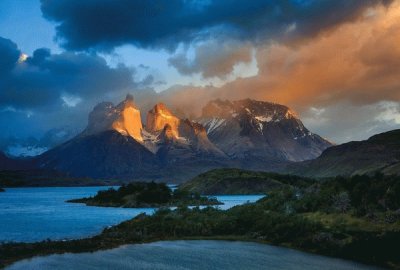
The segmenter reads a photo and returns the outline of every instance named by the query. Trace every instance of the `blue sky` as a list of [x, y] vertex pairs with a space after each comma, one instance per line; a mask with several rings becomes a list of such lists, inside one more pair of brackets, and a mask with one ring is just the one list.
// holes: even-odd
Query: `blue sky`
[[32, 54], [37, 48], [46, 47], [51, 49], [56, 52], [61, 50], [53, 40], [55, 33], [54, 25], [43, 18], [40, 9], [40, 2], [35, 0], [2, 0], [0, 3], [0, 36], [11, 39], [18, 44], [22, 51], [28, 54]]

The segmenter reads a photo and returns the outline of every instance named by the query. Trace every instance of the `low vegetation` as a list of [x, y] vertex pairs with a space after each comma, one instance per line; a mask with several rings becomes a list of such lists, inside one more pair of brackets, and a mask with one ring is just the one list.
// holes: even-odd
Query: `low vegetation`
[[4, 244], [0, 246], [0, 265], [4, 266], [20, 259], [40, 255], [69, 252], [85, 252], [111, 248], [126, 244], [163, 240], [184, 239], [223, 239], [257, 241], [288, 247], [325, 255], [344, 258], [387, 267], [400, 268], [400, 203], [399, 199], [400, 177], [376, 175], [374, 176], [356, 176], [348, 178], [339, 177], [322, 182], [311, 181], [287, 184], [270, 192], [267, 196], [255, 203], [238, 206], [225, 211], [209, 207], [204, 209], [180, 207], [175, 210], [162, 208], [150, 216], [142, 214], [133, 219], [104, 230], [100, 235], [91, 238], [69, 241], [47, 241], [32, 244], [18, 243]]
[[238, 169], [216, 169], [199, 175], [191, 180], [181, 185], [179, 188], [184, 191], [189, 192], [194, 192], [206, 195], [216, 194], [221, 195], [227, 194], [228, 195], [239, 194], [243, 195], [248, 194], [264, 194], [276, 189], [280, 189], [288, 185], [294, 185], [301, 187], [307, 186], [315, 182], [314, 180], [302, 177], [264, 172], [257, 172]]
[[222, 203], [213, 198], [203, 197], [198, 194], [179, 190], [172, 191], [165, 183], [156, 183], [152, 182], [148, 183], [142, 182], [136, 182], [126, 185], [124, 185], [117, 189], [112, 188], [108, 190], [99, 191], [94, 197], [70, 200], [69, 202], [82, 203], [92, 206], [119, 207], [133, 208], [156, 207], [185, 206], [217, 205]]

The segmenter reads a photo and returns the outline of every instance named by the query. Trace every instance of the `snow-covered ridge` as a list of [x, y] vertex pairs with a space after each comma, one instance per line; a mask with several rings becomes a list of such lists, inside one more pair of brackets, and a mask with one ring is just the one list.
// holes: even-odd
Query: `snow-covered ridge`
[[47, 147], [31, 146], [15, 145], [11, 145], [6, 149], [5, 153], [10, 156], [15, 157], [31, 157], [39, 155], [47, 151], [48, 149]]
[[203, 125], [206, 129], [207, 133], [209, 134], [222, 125], [226, 122], [226, 119], [213, 118], [205, 121], [203, 121], [198, 122]]

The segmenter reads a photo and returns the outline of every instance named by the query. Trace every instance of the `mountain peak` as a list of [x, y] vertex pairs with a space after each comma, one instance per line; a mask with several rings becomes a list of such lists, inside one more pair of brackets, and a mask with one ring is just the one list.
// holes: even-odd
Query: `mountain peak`
[[331, 145], [330, 143], [306, 129], [297, 115], [289, 107], [279, 104], [270, 102], [248, 99], [232, 101], [218, 99], [209, 102], [203, 109], [201, 118], [197, 121], [205, 126], [209, 137], [212, 142], [230, 156], [235, 157], [245, 155], [245, 152], [258, 155], [268, 155], [273, 159], [280, 159], [294, 161], [299, 161], [314, 158], [320, 154], [326, 148]]
[[112, 124], [112, 128], [117, 131], [123, 135], [128, 135], [140, 142], [144, 141], [141, 132], [142, 134], [142, 124], [140, 111], [135, 105], [133, 100], [133, 96], [128, 94], [125, 100], [116, 107], [121, 109], [117, 110], [120, 116]]
[[120, 103], [116, 106], [110, 102], [103, 102], [97, 105], [89, 115], [88, 126], [81, 135], [93, 135], [108, 130], [114, 130], [125, 136], [129, 136], [140, 142], [143, 142], [142, 133], [142, 124], [140, 112], [136, 106], [132, 95], [128, 94], [125, 100]]
[[149, 111], [147, 115], [146, 128], [149, 132], [158, 132], [164, 129], [164, 127], [168, 124], [175, 135], [177, 138], [179, 134], [178, 130], [180, 119], [173, 114], [167, 107], [166, 105], [162, 103], [158, 103]]
[[133, 95], [128, 93], [126, 96], [125, 101], [132, 101], [133, 103], [134, 99]]

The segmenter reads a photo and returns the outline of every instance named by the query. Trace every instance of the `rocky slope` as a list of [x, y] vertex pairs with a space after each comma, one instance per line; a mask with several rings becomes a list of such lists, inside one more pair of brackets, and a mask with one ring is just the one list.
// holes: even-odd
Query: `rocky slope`
[[313, 160], [295, 164], [286, 167], [283, 171], [290, 173], [313, 177], [330, 177], [340, 175], [346, 176], [360, 174], [373, 174], [378, 171], [387, 174], [400, 174], [400, 130], [394, 130], [392, 131], [376, 135], [364, 141], [355, 141], [336, 146], [331, 147], [325, 150], [320, 157]]
[[273, 103], [252, 100], [247, 99], [236, 101], [227, 101], [215, 100], [207, 104], [204, 108], [201, 117], [197, 121], [205, 126], [209, 137], [212, 142], [232, 159], [260, 159], [266, 161], [301, 161], [315, 158], [321, 154], [323, 150], [332, 145], [330, 142], [311, 132], [305, 127], [301, 121], [288, 107]]

